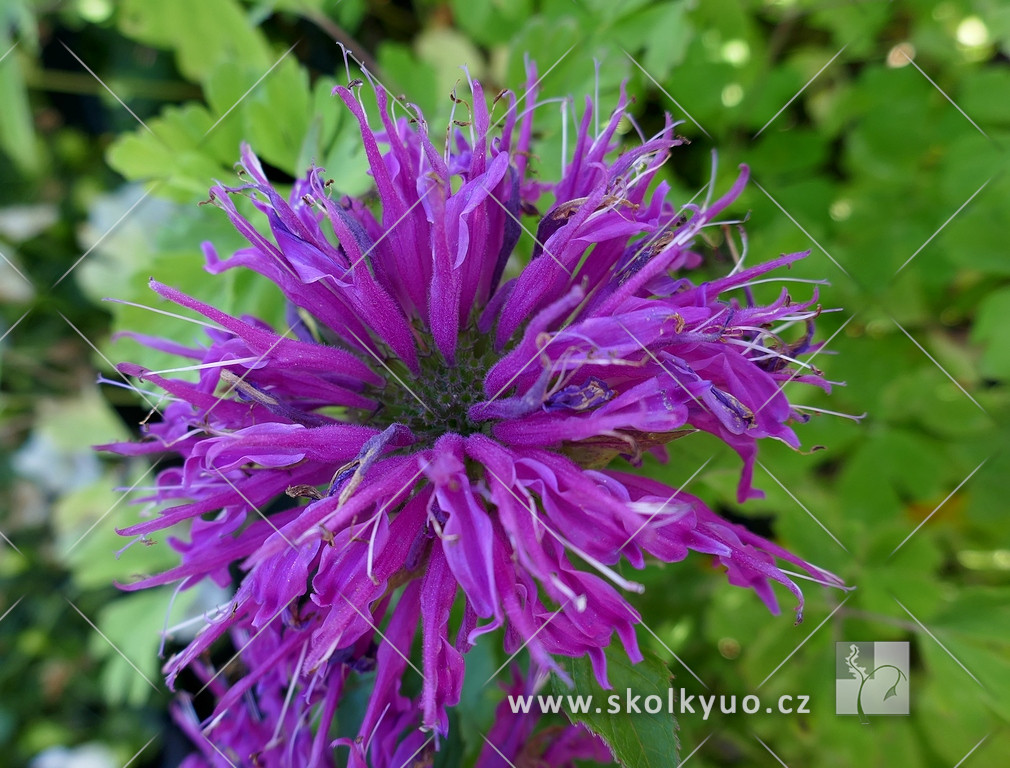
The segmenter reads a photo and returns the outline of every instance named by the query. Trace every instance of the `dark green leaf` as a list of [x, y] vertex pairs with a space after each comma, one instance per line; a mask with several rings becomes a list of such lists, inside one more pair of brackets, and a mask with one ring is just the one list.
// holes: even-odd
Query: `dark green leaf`
[[[665, 663], [650, 653], [637, 665], [630, 664], [623, 647], [612, 645], [606, 650], [609, 689], [602, 688], [597, 682], [589, 658], [563, 659], [563, 666], [575, 685], [571, 690], [557, 677], [552, 678], [554, 694], [562, 696], [593, 696], [593, 711], [575, 715], [566, 706], [566, 714], [574, 721], [583, 723], [606, 742], [620, 764], [626, 768], [668, 768], [679, 765], [679, 743], [676, 733], [678, 726], [673, 714], [668, 712], [669, 693], [672, 677]], [[644, 703], [649, 696], [656, 696], [663, 705], [657, 714], [649, 714], [644, 711]], [[640, 712], [626, 712], [628, 700], [634, 701]], [[614, 714], [610, 709], [621, 709]]]

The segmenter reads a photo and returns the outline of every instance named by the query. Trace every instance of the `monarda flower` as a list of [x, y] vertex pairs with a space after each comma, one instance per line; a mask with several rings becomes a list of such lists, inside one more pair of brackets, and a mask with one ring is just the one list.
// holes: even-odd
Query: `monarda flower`
[[[490, 108], [480, 83], [472, 82], [467, 126], [437, 148], [419, 111], [395, 120], [382, 88], [373, 88], [378, 114], [366, 115], [359, 81], [334, 90], [358, 122], [375, 189], [375, 201], [332, 195], [322, 169], [313, 167], [286, 198], [270, 183], [250, 147], [242, 148], [243, 185], [212, 187], [211, 198], [250, 243], [225, 260], [205, 244], [209, 272], [245, 266], [279, 285], [289, 304], [289, 328], [273, 328], [253, 317], [236, 318], [156, 281], [150, 285], [163, 298], [202, 317], [207, 339], [199, 348], [142, 336], [141, 342], [192, 359], [196, 383], [122, 364], [120, 372], [163, 388], [170, 402], [140, 442], [104, 446], [125, 455], [176, 453], [182, 461], [160, 472], [152, 496], [161, 513], [121, 532], [139, 538], [182, 525], [178, 566], [125, 587], [129, 590], [174, 583], [184, 590], [208, 579], [226, 587], [240, 574], [233, 598], [165, 668], [169, 686], [189, 666], [216, 696], [217, 711], [201, 723], [183, 701], [177, 714], [202, 751], [192, 765], [316, 766], [333, 764], [342, 749], [350, 765], [398, 768], [406, 756], [427, 765], [449, 729], [448, 709], [459, 703], [467, 650], [484, 634], [499, 631], [507, 655], [526, 649], [532, 669], [558, 671], [557, 656], [589, 656], [601, 685], [608, 681], [604, 651], [616, 634], [632, 661], [641, 659], [634, 629], [640, 617], [621, 593], [641, 587], [618, 573], [618, 565], [681, 561], [693, 550], [726, 567], [730, 583], [753, 588], [773, 612], [779, 611], [770, 583], [784, 584], [802, 608], [801, 592], [776, 561], [797, 565], [820, 583], [839, 584], [835, 577], [711, 511], [697, 498], [628, 471], [642, 456], [691, 431], [712, 432], [743, 457], [739, 498], [749, 498], [757, 440], [770, 437], [798, 447], [789, 420], [803, 420], [780, 389], [791, 378], [828, 387], [815, 371], [791, 371], [796, 354], [810, 350], [817, 297], [795, 304], [785, 290], [768, 306], [754, 303], [748, 285], [804, 256], [794, 253], [705, 283], [688, 276], [703, 261], [693, 245], [742, 191], [747, 168], [722, 198], [676, 206], [666, 182], [651, 183], [679, 139], [668, 115], [663, 131], [618, 153], [618, 126], [630, 118], [624, 93], [601, 133], [593, 130], [595, 104], [587, 101], [570, 158], [558, 182], [532, 177], [534, 93], [499, 92]], [[374, 674], [374, 686], [357, 737], [335, 740], [330, 726], [349, 680]], [[220, 643], [236, 648], [239, 660], [224, 673], [209, 666], [209, 651]], [[806, 337], [787, 345], [774, 328], [805, 322]], [[263, 216], [251, 223], [235, 207], [234, 197], [248, 197]], [[515, 255], [524, 231], [536, 241], [529, 259]], [[412, 668], [423, 677], [419, 694], [400, 685]]]

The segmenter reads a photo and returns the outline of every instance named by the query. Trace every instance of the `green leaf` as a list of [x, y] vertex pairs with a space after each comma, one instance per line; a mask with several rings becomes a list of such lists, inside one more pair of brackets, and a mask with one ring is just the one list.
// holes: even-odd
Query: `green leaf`
[[929, 622], [931, 628], [960, 634], [978, 641], [989, 641], [1001, 644], [1010, 648], [1010, 587], [974, 587], [963, 589], [951, 604]]
[[[244, 137], [263, 160], [284, 170], [293, 175], [300, 175], [305, 169], [296, 167], [300, 150], [305, 136], [308, 132], [311, 115], [312, 98], [308, 73], [293, 57], [289, 57], [265, 78], [248, 97], [248, 104], [243, 103]], [[248, 78], [247, 88], [256, 82], [256, 78]]]
[[[466, 657], [467, 673], [464, 678], [459, 705], [455, 711], [460, 725], [458, 732], [467, 755], [477, 755], [487, 745], [480, 734], [488, 733], [494, 722], [497, 702], [501, 699], [502, 691], [499, 685], [485, 682], [494, 676], [501, 663], [494, 651], [499, 650], [490, 637], [484, 637], [471, 648]], [[498, 682], [508, 682], [508, 669], [502, 671], [502, 677], [498, 678]]]
[[[1010, 72], [1003, 67], [986, 69], [976, 73], [964, 82], [961, 92], [957, 97], [958, 105], [977, 122], [984, 124], [998, 123], [1010, 126], [1010, 101], [1007, 97], [1010, 92]], [[993, 97], [999, 93], [998, 99]]]
[[213, 141], [204, 141], [203, 136], [215, 122], [205, 107], [194, 102], [180, 107], [168, 107], [160, 117], [148, 122], [152, 132], [140, 130], [121, 136], [111, 145], [107, 157], [110, 165], [129, 180], [156, 179], [164, 183], [155, 190], [159, 196], [187, 202], [204, 199], [214, 177], [224, 177], [238, 157], [241, 137], [239, 121], [232, 116], [217, 127], [211, 137]]
[[[581, 722], [603, 739], [621, 765], [627, 768], [668, 768], [679, 765], [679, 743], [676, 733], [678, 725], [673, 715], [667, 712], [671, 674], [665, 663], [654, 655], [647, 653], [643, 661], [633, 666], [622, 647], [612, 645], [606, 650], [607, 675], [611, 688], [606, 690], [598, 684], [589, 658], [564, 659], [561, 663], [573, 682], [574, 688], [570, 689], [557, 677], [552, 678], [553, 694], [561, 696], [592, 696], [595, 711], [577, 714], [565, 710], [572, 722]], [[648, 715], [643, 706], [649, 696], [657, 696], [662, 704], [658, 713]], [[624, 712], [629, 700], [634, 701], [640, 712]], [[623, 710], [615, 714], [607, 711], [618, 706]]]
[[939, 631], [936, 636], [943, 647], [929, 638], [922, 638], [921, 649], [925, 667], [935, 684], [941, 684], [952, 695], [956, 687], [959, 695], [974, 699], [973, 706], [984, 704], [1005, 720], [1010, 719], [1010, 657], [1005, 643], [985, 643], [969, 637]]
[[[682, 62], [689, 43], [694, 33], [694, 28], [687, 15], [687, 4], [683, 2], [669, 2], [656, 5], [640, 11], [629, 13], [614, 24], [609, 36], [634, 56], [650, 75], [661, 81], [669, 77], [674, 67]], [[613, 4], [615, 8], [620, 7], [623, 12], [627, 10], [623, 4]]]
[[981, 372], [984, 376], [1003, 379], [1010, 379], [1010, 346], [1006, 342], [1004, 325], [1010, 313], [1010, 288], [1003, 288], [988, 295], [980, 304], [971, 337], [973, 342], [982, 344], [984, 349], [980, 363]]
[[868, 435], [863, 443], [848, 459], [841, 471], [839, 489], [845, 502], [848, 516], [871, 522], [883, 513], [901, 508], [903, 499], [930, 500], [940, 495], [949, 472], [946, 462], [924, 436], [906, 430], [891, 429]]
[[187, 614], [199, 612], [193, 608], [199, 596], [199, 590], [194, 589], [181, 593], [173, 604], [173, 592], [169, 588], [134, 593], [120, 597], [106, 606], [99, 615], [97, 623], [105, 638], [95, 634], [91, 637], [91, 647], [94, 652], [107, 658], [101, 674], [101, 681], [108, 701], [140, 705], [156, 690], [163, 690], [160, 680], [158, 652], [162, 627], [178, 621]]
[[488, 46], [509, 42], [522, 25], [524, 21], [530, 17], [533, 3], [529, 0], [491, 0], [479, 3], [473, 3], [466, 0], [452, 0], [451, 4], [456, 24], [476, 42]]
[[150, 45], [173, 50], [182, 75], [195, 82], [205, 82], [218, 65], [227, 62], [238, 62], [264, 73], [276, 60], [260, 30], [250, 24], [240, 6], [233, 0], [178, 0], [172, 3], [151, 3], [144, 0], [126, 0], [120, 6], [118, 20], [121, 31], [129, 37]]
[[770, 130], [763, 134], [760, 141], [748, 158], [755, 174], [765, 178], [801, 177], [805, 170], [822, 164], [827, 156], [828, 145], [822, 133], [796, 128], [787, 131]]
[[630, 0], [616, 3], [609, 0], [585, 0], [581, 4], [590, 14], [597, 25], [603, 26], [623, 14], [640, 12], [643, 6], [648, 3], [644, 0]]
[[396, 42], [384, 41], [377, 48], [377, 59], [388, 85], [396, 96], [405, 95], [409, 101], [418, 105], [430, 124], [442, 110], [448, 99], [448, 91], [437, 94], [436, 75], [434, 68], [424, 61], [420, 61], [408, 46]]
[[140, 130], [122, 136], [113, 143], [108, 154], [109, 164], [129, 179], [158, 179], [164, 184], [156, 189], [158, 195], [184, 201], [202, 200], [214, 178], [229, 178], [239, 155], [241, 142], [246, 141], [264, 161], [293, 175], [304, 174], [303, 161], [308, 148], [311, 159], [319, 159], [319, 148], [305, 146], [314, 123], [314, 98], [317, 108], [335, 112], [341, 108], [335, 103], [320, 105], [310, 88], [308, 71], [290, 56], [264, 76], [264, 70], [242, 60], [223, 62], [204, 75], [209, 108], [195, 102], [165, 109], [159, 117], [149, 121], [150, 131]]
[[56, 448], [68, 452], [79, 451], [90, 452], [90, 444], [126, 439], [127, 435], [121, 423], [100, 394], [97, 386], [82, 387], [79, 396], [64, 400], [40, 400], [37, 405], [35, 430]]
[[[414, 48], [419, 59], [431, 66], [436, 75], [435, 95], [447, 104], [449, 95], [455, 87], [461, 96], [465, 98], [467, 73], [475, 79], [483, 79], [486, 65], [482, 54], [468, 38], [456, 31], [446, 28], [433, 27], [425, 30], [416, 38]], [[457, 119], [468, 120], [468, 115], [458, 115]]]
[[41, 159], [34, 131], [33, 119], [30, 107], [20, 59], [16, 50], [10, 50], [11, 42], [0, 26], [0, 55], [7, 53], [5, 60], [0, 67], [0, 102], [3, 106], [3, 117], [0, 121], [0, 149], [25, 174], [33, 174], [39, 172], [41, 165]]

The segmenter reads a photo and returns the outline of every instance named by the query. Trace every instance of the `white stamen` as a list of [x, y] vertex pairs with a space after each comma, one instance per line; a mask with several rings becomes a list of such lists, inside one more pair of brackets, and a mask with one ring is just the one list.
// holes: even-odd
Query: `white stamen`
[[145, 305], [120, 299], [111, 298], [107, 298], [102, 301], [131, 306], [174, 318], [199, 325], [216, 330], [225, 331], [221, 326], [197, 319], [170, 312]]
[[707, 187], [705, 201], [702, 207], [704, 209], [709, 209], [715, 186], [717, 171], [717, 154], [713, 149], [712, 153], [710, 181]]
[[303, 643], [302, 650], [299, 659], [291, 673], [290, 681], [283, 705], [278, 717], [276, 726], [269, 743], [268, 746], [277, 743], [282, 725], [288, 708], [292, 699], [299, 673], [309, 646], [309, 643]]
[[594, 102], [595, 134], [598, 136], [600, 132], [599, 113], [600, 113], [599, 107], [600, 103], [599, 91], [600, 81], [600, 70], [601, 62], [594, 58], [595, 71], [594, 84]]
[[168, 373], [195, 371], [223, 367], [235, 364], [255, 363], [260, 361], [263, 358], [256, 356], [248, 357], [194, 365], [146, 372], [152, 375], [160, 375]]
[[162, 401], [167, 400], [173, 402], [179, 402], [180, 398], [158, 391], [148, 391], [136, 386], [128, 381], [121, 382], [101, 377], [98, 383], [117, 387], [129, 390], [146, 397], [159, 399]]
[[562, 125], [561, 129], [562, 139], [561, 166], [562, 179], [564, 177], [568, 154], [567, 146], [568, 140], [568, 125], [567, 102], [562, 101], [560, 106]]
[[835, 416], [858, 422], [867, 416], [866, 411], [862, 414], [858, 415], [849, 414], [841, 412], [829, 410], [811, 406], [796, 404], [791, 404], [791, 407], [798, 410], [810, 411], [823, 414]]
[[834, 588], [841, 584], [837, 581], [830, 581], [819, 579], [815, 577], [783, 568], [779, 568], [780, 572], [795, 578], [812, 582]]
[[[205, 614], [198, 616], [192, 617], [170, 627], [163, 628], [162, 633], [162, 643], [169, 637], [173, 636], [177, 631], [200, 622], [209, 623], [213, 623], [231, 609], [231, 603], [211, 609], [213, 611], [219, 611], [218, 615], [212, 617]], [[159, 656], [163, 654], [159, 651]]]
[[814, 369], [812, 365], [762, 346], [754, 342], [741, 339], [736, 339], [730, 338], [725, 340], [731, 344], [755, 351], [765, 353], [759, 356], [750, 358], [754, 362], [769, 359], [778, 359], [787, 361], [802, 368], [813, 370]]
[[570, 602], [574, 603], [577, 611], [581, 613], [586, 609], [587, 600], [585, 595], [578, 595], [571, 588], [564, 584], [556, 574], [552, 573], [550, 576], [550, 581]]
[[813, 284], [818, 285], [830, 285], [830, 281], [822, 279], [812, 279], [789, 277], [774, 277], [751, 280], [736, 287], [741, 288], [766, 283], [783, 283], [787, 282]]

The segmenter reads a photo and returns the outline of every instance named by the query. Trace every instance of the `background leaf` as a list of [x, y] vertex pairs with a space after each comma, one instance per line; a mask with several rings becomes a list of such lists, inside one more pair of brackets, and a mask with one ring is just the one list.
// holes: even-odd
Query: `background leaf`
[[[563, 660], [562, 665], [574, 684], [572, 690], [557, 676], [552, 677], [552, 688], [556, 696], [574, 695], [593, 696], [593, 711], [577, 714], [565, 710], [572, 722], [582, 722], [603, 739], [623, 768], [654, 768], [680, 765], [676, 718], [667, 710], [672, 677], [664, 662], [653, 655], [636, 664], [631, 664], [623, 648], [612, 646], [606, 650], [609, 689], [601, 687], [595, 677], [590, 661], [585, 658]], [[644, 708], [647, 697], [657, 696], [662, 707], [655, 715], [647, 712], [624, 712], [630, 698]]]

